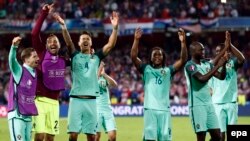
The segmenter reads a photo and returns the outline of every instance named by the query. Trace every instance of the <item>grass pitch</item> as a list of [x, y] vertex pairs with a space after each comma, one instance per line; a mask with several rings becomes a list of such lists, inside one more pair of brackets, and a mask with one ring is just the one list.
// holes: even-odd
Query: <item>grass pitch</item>
[[[143, 125], [143, 118], [141, 117], [116, 117], [117, 127], [118, 128], [117, 135], [117, 141], [141, 141], [142, 139]], [[172, 123], [173, 141], [192, 141], [196, 140], [196, 137], [191, 125], [190, 119], [187, 117], [172, 117]], [[56, 135], [55, 141], [68, 141], [67, 126], [67, 119], [65, 118], [61, 118], [60, 121], [60, 133], [57, 137]], [[10, 139], [9, 135], [7, 119], [5, 118], [0, 118], [0, 141], [9, 141]], [[250, 117], [239, 117], [239, 119], [238, 123], [241, 124], [250, 124]], [[78, 140], [85, 141], [86, 141], [86, 139], [85, 135], [81, 134], [78, 138]], [[102, 133], [101, 141], [107, 141], [107, 135], [104, 133]], [[207, 134], [207, 136], [206, 140], [208, 141], [211, 135]]]

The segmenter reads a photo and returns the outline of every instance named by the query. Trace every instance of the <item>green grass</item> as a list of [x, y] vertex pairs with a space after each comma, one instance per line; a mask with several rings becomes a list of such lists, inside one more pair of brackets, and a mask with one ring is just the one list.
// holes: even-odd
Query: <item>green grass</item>
[[[141, 117], [117, 117], [116, 120], [118, 129], [117, 136], [117, 140], [120, 141], [138, 141], [142, 140], [143, 122], [143, 118]], [[173, 116], [172, 121], [173, 128], [172, 126], [173, 134], [173, 141], [182, 141], [184, 140], [188, 141], [192, 141], [196, 140], [196, 137], [192, 129], [190, 121], [188, 117], [174, 117]], [[68, 141], [68, 136], [66, 132], [67, 124], [67, 119], [63, 118], [60, 121], [60, 134], [56, 137], [55, 141]], [[6, 140], [6, 141], [10, 140], [9, 138], [9, 134], [7, 120], [6, 118], [0, 118], [0, 133], [1, 137], [0, 138]], [[241, 124], [250, 124], [250, 117], [239, 117], [239, 119], [238, 123]], [[85, 135], [81, 134], [78, 138], [78, 140], [85, 141], [87, 140], [85, 139]], [[101, 141], [107, 141], [107, 136], [103, 132], [102, 136]], [[207, 133], [207, 140], [209, 140], [209, 136]]]

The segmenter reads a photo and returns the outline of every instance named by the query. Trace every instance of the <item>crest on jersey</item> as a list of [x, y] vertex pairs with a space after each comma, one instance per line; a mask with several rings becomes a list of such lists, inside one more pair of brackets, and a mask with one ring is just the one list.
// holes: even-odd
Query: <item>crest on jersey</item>
[[206, 70], [208, 73], [210, 70], [210, 68], [207, 67]]
[[57, 56], [52, 56], [51, 58], [51, 62], [54, 63], [58, 62], [57, 61]]
[[200, 129], [200, 125], [198, 123], [196, 126], [197, 129]]
[[195, 70], [195, 66], [194, 65], [190, 65], [188, 69], [190, 70], [188, 71], [194, 71]]
[[52, 60], [56, 60], [56, 56], [52, 56], [52, 58], [51, 56]]
[[233, 66], [229, 63], [227, 63], [226, 66], [226, 68], [231, 68]]
[[20, 140], [22, 139], [22, 137], [19, 133], [19, 135], [17, 135], [17, 139]]
[[161, 70], [161, 73], [164, 77], [166, 75], [166, 71], [165, 70]]
[[32, 81], [30, 79], [27, 81], [27, 85], [30, 86], [32, 85]]

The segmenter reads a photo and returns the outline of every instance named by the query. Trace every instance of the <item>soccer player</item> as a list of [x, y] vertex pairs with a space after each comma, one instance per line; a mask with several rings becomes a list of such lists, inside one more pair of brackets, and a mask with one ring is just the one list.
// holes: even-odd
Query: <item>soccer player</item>
[[37, 75], [35, 69], [38, 66], [39, 58], [36, 52], [33, 48], [26, 48], [22, 51], [21, 55], [21, 59], [24, 65], [19, 64], [16, 57], [18, 47], [21, 41], [21, 37], [15, 37], [12, 41], [12, 45], [9, 54], [9, 63], [11, 74], [9, 86], [8, 105], [8, 121], [11, 141], [31, 141], [32, 120], [32, 116], [37, 115], [38, 113], [34, 100], [35, 100], [35, 95], [37, 80]]
[[171, 79], [175, 73], [177, 71], [181, 69], [185, 63], [187, 59], [186, 37], [183, 28], [178, 32], [179, 36], [179, 39], [181, 43], [181, 48], [180, 59], [176, 61], [173, 65], [166, 66], [166, 57], [165, 53], [162, 48], [158, 47], [153, 47], [150, 56], [150, 60], [149, 64], [144, 64], [138, 57], [138, 47], [139, 41], [142, 35], [142, 30], [139, 28], [137, 28], [134, 34], [134, 40], [133, 45], [131, 51], [131, 57], [132, 61], [137, 69], [143, 76], [145, 97], [144, 100], [144, 140], [172, 140], [171, 119], [169, 96], [170, 87], [171, 83]]
[[[212, 141], [220, 141], [220, 132], [218, 124], [217, 116], [216, 116], [214, 108], [212, 104], [212, 101], [210, 93], [210, 88], [208, 84], [209, 79], [214, 76], [220, 79], [225, 79], [225, 73], [226, 55], [221, 57], [219, 61], [216, 66], [212, 67], [212, 65], [209, 61], [204, 59], [205, 55], [204, 47], [201, 43], [197, 42], [193, 42], [190, 46], [191, 60], [187, 62], [184, 69], [185, 75], [187, 81], [188, 89], [188, 101], [190, 114], [192, 125], [197, 137], [197, 141], [205, 141], [206, 132], [208, 131], [210, 133]], [[220, 74], [217, 69], [222, 66], [223, 66]], [[228, 37], [225, 42], [228, 47]], [[227, 46], [224, 51], [220, 55], [228, 48]]]
[[80, 52], [76, 50], [76, 49], [66, 28], [64, 20], [58, 15], [56, 16], [58, 21], [61, 25], [63, 32], [63, 36], [68, 48], [69, 53], [71, 56], [71, 66], [73, 83], [72, 84], [72, 88], [70, 94], [70, 99], [68, 117], [68, 125], [69, 141], [76, 141], [79, 133], [86, 133], [88, 141], [95, 141], [97, 125], [97, 116], [96, 97], [99, 96], [99, 90], [97, 74], [100, 63], [101, 60], [107, 56], [114, 47], [116, 43], [117, 37], [119, 17], [117, 12], [113, 12], [110, 19], [113, 26], [113, 30], [110, 36], [107, 44], [99, 51], [93, 54], [91, 53], [92, 41], [91, 35], [89, 32], [85, 31], [81, 34], [79, 40], [78, 44], [80, 48]]
[[104, 62], [101, 62], [98, 73], [98, 76], [99, 80], [98, 80], [100, 91], [100, 95], [101, 96], [97, 97], [97, 105], [98, 123], [97, 132], [96, 141], [100, 141], [101, 133], [101, 128], [103, 127], [105, 131], [108, 135], [108, 140], [111, 141], [116, 141], [116, 125], [110, 102], [109, 91], [108, 87], [110, 86], [113, 87], [117, 87], [117, 83], [115, 80], [105, 73], [105, 69], [104, 66], [105, 66]]
[[[237, 69], [241, 67], [243, 64], [245, 60], [245, 59], [244, 55], [231, 43], [230, 35], [229, 38], [230, 42], [230, 46], [229, 50], [233, 56], [230, 56], [228, 61], [226, 65], [226, 76], [225, 80], [220, 80], [214, 77], [213, 76], [212, 83], [212, 89], [213, 91], [212, 100], [214, 104], [216, 114], [218, 118], [220, 130], [221, 132], [222, 141], [226, 140], [225, 139], [225, 134], [227, 125], [237, 124], [238, 115], [238, 111], [237, 96], [238, 92], [237, 77]], [[221, 52], [224, 47], [224, 44], [219, 44], [216, 48], [216, 55], [217, 55]]]
[[42, 25], [48, 14], [52, 12], [53, 8], [53, 4], [49, 5], [45, 4], [42, 8], [41, 12], [32, 31], [32, 45], [35, 49], [41, 59], [37, 70], [38, 76], [38, 82], [36, 94], [36, 103], [38, 110], [39, 115], [33, 117], [33, 130], [35, 133], [35, 141], [44, 141], [42, 140], [53, 141], [55, 136], [55, 135], [59, 134], [59, 97], [60, 91], [65, 88], [64, 83], [64, 78], [65, 68], [67, 64], [66, 59], [58, 54], [60, 47], [60, 43], [58, 39], [55, 35], [49, 35], [47, 38], [46, 43], [43, 43], [40, 36], [40, 32]]

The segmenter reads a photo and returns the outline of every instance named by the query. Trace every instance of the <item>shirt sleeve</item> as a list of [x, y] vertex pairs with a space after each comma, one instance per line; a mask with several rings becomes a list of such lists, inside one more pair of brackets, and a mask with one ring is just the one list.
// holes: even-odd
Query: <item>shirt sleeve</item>
[[17, 49], [17, 47], [15, 46], [11, 46], [11, 48], [9, 54], [9, 62], [10, 70], [16, 83], [20, 83], [19, 82], [21, 78], [22, 72], [22, 67], [19, 63], [16, 57]]
[[185, 68], [186, 72], [191, 75], [191, 76], [197, 72], [198, 72], [197, 67], [195, 64], [191, 63], [190, 63], [186, 65]]
[[98, 51], [93, 55], [99, 56], [97, 57], [101, 60], [105, 58], [106, 56], [104, 54], [102, 49]]
[[171, 65], [169, 66], [171, 77], [173, 77], [177, 71], [176, 70], [173, 66], [174, 65]]
[[41, 53], [45, 50], [46, 50], [46, 47], [44, 43], [43, 45], [43, 43], [40, 36], [41, 29], [44, 22], [49, 12], [50, 11], [47, 11], [41, 10], [40, 14], [37, 20], [36, 20], [34, 28], [32, 30], [32, 45], [34, 49], [35, 47], [35, 49], [39, 55]]
[[71, 62], [74, 57], [75, 56], [80, 52], [78, 51], [73, 52], [70, 56], [71, 60]]
[[143, 74], [145, 69], [148, 64], [141, 64], [138, 71]]

